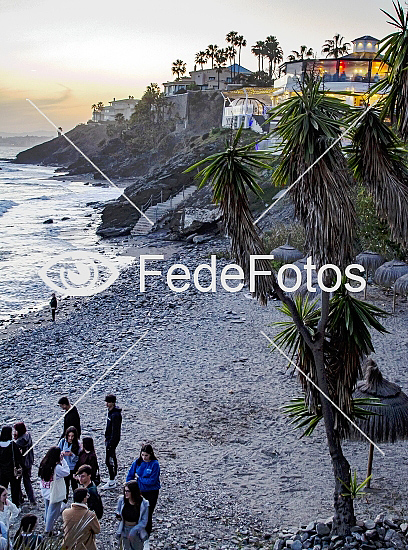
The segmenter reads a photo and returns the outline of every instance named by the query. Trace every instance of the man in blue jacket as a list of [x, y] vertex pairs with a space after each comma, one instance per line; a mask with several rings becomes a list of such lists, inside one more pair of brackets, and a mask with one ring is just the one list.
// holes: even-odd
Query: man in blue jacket
[[105, 434], [106, 460], [105, 462], [109, 472], [109, 481], [100, 488], [103, 489], [110, 489], [115, 488], [117, 484], [115, 479], [117, 474], [118, 464], [117, 466], [116, 448], [119, 443], [121, 435], [121, 426], [122, 420], [121, 409], [116, 406], [116, 396], [111, 394], [110, 394], [105, 397], [106, 407], [108, 408], [106, 429]]

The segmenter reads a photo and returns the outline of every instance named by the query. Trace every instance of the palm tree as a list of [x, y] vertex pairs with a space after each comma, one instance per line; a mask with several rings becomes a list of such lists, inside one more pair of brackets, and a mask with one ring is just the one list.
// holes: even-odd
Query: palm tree
[[203, 67], [205, 63], [206, 63], [208, 59], [207, 54], [205, 51], [200, 51], [196, 54], [195, 59], [195, 63], [199, 64], [201, 66], [201, 70], [203, 70]]
[[215, 55], [218, 50], [218, 46], [216, 45], [211, 44], [207, 47], [206, 54], [209, 59], [211, 59], [211, 68], [214, 68], [214, 61]]
[[235, 48], [231, 45], [224, 49], [224, 50], [229, 61], [231, 65], [230, 67], [231, 75], [231, 82], [233, 78], [233, 69], [232, 65], [234, 64], [231, 62], [235, 60], [236, 53], [237, 53]]
[[258, 73], [262, 72], [261, 71], [261, 57], [263, 57], [263, 53], [265, 45], [265, 41], [257, 41], [255, 45], [251, 47], [251, 53], [258, 57]]
[[[238, 35], [238, 32], [234, 31], [229, 31], [231, 32], [227, 33], [226, 38], [227, 43], [231, 44], [232, 47], [236, 46], [236, 39]], [[235, 79], [235, 57], [236, 53], [235, 51], [234, 60], [234, 72], [233, 76]]]
[[179, 59], [177, 59], [172, 65], [172, 73], [176, 75], [177, 75], [176, 80], [180, 80], [181, 76], [183, 76], [186, 72], [186, 63]]
[[350, 43], [343, 43], [344, 37], [338, 33], [334, 35], [333, 39], [326, 40], [326, 41], [322, 48], [322, 53], [326, 53], [326, 57], [333, 57], [337, 59], [342, 56], [347, 54], [351, 47]]
[[396, 13], [395, 17], [382, 10], [390, 19], [388, 23], [395, 27], [397, 31], [386, 36], [380, 43], [378, 54], [382, 56], [382, 61], [388, 65], [389, 69], [387, 76], [373, 88], [371, 94], [387, 91], [387, 96], [383, 105], [383, 116], [391, 118], [403, 140], [408, 143], [408, 27], [408, 13], [404, 11], [398, 0], [397, 3], [393, 2]]
[[220, 89], [220, 75], [222, 72], [223, 68], [225, 68], [225, 63], [227, 59], [227, 55], [225, 50], [223, 49], [218, 49], [216, 53], [215, 54], [216, 70], [218, 78], [218, 89]]
[[[306, 74], [299, 93], [275, 109], [273, 117], [280, 117], [276, 130], [282, 142], [283, 149], [273, 179], [276, 184], [295, 184], [291, 190], [297, 218], [304, 224], [306, 235], [306, 246], [317, 267], [331, 262], [342, 269], [352, 260], [356, 217], [352, 197], [353, 180], [340, 144], [333, 145], [340, 135], [350, 108], [338, 99], [331, 98], [319, 90], [321, 80]], [[265, 303], [273, 290], [287, 309], [293, 321], [291, 339], [281, 340], [296, 356], [305, 372], [332, 401], [349, 416], [353, 414], [352, 392], [359, 373], [362, 355], [373, 350], [369, 329], [385, 330], [377, 319], [384, 314], [379, 309], [351, 297], [342, 285], [331, 302], [327, 292], [322, 292], [321, 306], [314, 324], [310, 325], [301, 304], [295, 302], [284, 293], [273, 276], [261, 280], [255, 291], [257, 298]], [[232, 254], [243, 269], [245, 276], [249, 277], [249, 254], [265, 254], [264, 248], [254, 225], [248, 202], [247, 189], [259, 194], [255, 170], [265, 168], [265, 159], [249, 146], [239, 147], [240, 130], [226, 152], [213, 155], [196, 164], [191, 170], [206, 165], [198, 174], [202, 185], [210, 180], [213, 188], [213, 201], [220, 205], [226, 229], [231, 239]], [[394, 156], [392, 133], [379, 144], [381, 156], [374, 170], [370, 171], [366, 148], [373, 146], [372, 124], [365, 125], [363, 118], [355, 133], [361, 130], [363, 137], [354, 136], [357, 141], [350, 158], [356, 177], [378, 191], [371, 193], [374, 199], [391, 206], [401, 201], [399, 215], [381, 210], [395, 228], [401, 221], [401, 215], [408, 219], [408, 198], [395, 183], [396, 173], [402, 179], [408, 170], [405, 158]], [[347, 535], [355, 522], [353, 502], [349, 495], [344, 495], [343, 481], [348, 484], [350, 477], [350, 466], [342, 451], [341, 440], [350, 427], [343, 416], [320, 394], [308, 380], [300, 376], [310, 413], [320, 410], [323, 417], [335, 484], [332, 534]], [[257, 265], [260, 270], [272, 270], [267, 260], [261, 260]], [[408, 224], [404, 223], [401, 237], [406, 243], [408, 236]], [[329, 145], [334, 146], [317, 162]], [[370, 156], [376, 155], [377, 147]], [[389, 185], [385, 193], [384, 185]]]
[[238, 76], [240, 71], [241, 55], [241, 48], [246, 46], [247, 43], [243, 36], [244, 35], [239, 35], [237, 36], [236, 36], [234, 45], [238, 47]]
[[103, 101], [102, 103], [101, 101], [97, 103], [96, 108], [97, 113], [98, 111], [99, 116], [99, 120], [100, 122], [102, 117], [102, 113], [104, 106]]
[[295, 50], [293, 50], [291, 54], [287, 57], [289, 61], [304, 60], [310, 58], [314, 56], [313, 48], [309, 48], [305, 45], [301, 45], [300, 48], [299, 52]]
[[283, 59], [283, 52], [276, 37], [271, 35], [266, 38], [264, 45], [263, 55], [268, 58], [269, 62], [269, 77], [272, 78], [272, 72], [276, 77], [276, 67]]

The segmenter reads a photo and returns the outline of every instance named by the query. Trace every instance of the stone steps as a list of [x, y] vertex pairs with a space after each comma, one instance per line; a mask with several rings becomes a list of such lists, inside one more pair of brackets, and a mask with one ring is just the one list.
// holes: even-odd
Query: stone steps
[[[175, 196], [161, 203], [149, 207], [144, 213], [154, 223], [161, 219], [169, 212], [177, 207], [181, 203], [194, 193], [197, 189], [197, 185], [193, 185], [182, 191]], [[153, 226], [142, 216], [141, 216], [131, 232], [131, 235], [144, 235], [150, 232]]]

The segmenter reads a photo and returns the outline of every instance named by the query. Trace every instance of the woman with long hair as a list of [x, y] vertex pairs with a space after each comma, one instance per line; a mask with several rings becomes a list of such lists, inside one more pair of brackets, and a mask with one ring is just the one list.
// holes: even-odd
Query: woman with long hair
[[130, 481], [124, 485], [124, 495], [119, 499], [116, 511], [116, 516], [120, 521], [117, 531], [117, 537], [120, 541], [123, 550], [142, 550], [144, 541], [149, 537], [145, 528], [147, 527], [149, 504], [147, 500], [142, 497], [137, 481]]
[[144, 444], [141, 449], [139, 458], [133, 462], [127, 475], [126, 481], [137, 480], [142, 496], [149, 501], [149, 517], [146, 529], [149, 537], [152, 529], [152, 517], [158, 498], [160, 486], [160, 466], [158, 461], [150, 444]]
[[100, 482], [98, 462], [94, 446], [94, 442], [92, 437], [86, 436], [82, 440], [82, 448], [79, 453], [78, 458], [75, 468], [75, 473], [83, 465], [89, 465], [92, 469], [91, 479], [97, 486]]
[[19, 528], [16, 533], [14, 537], [14, 541], [13, 550], [35, 550], [40, 544], [42, 540], [42, 536], [34, 533], [35, 528], [37, 523], [37, 516], [33, 514], [27, 514], [22, 517]]
[[8, 493], [5, 487], [0, 485], [0, 523], [2, 523], [6, 531], [6, 537], [7, 539], [9, 529], [16, 519], [20, 511], [14, 503], [8, 499]]
[[[36, 502], [31, 481], [32, 466], [34, 461], [34, 453], [32, 448], [32, 439], [30, 434], [27, 430], [24, 422], [20, 422], [13, 425], [13, 436], [16, 443], [19, 448], [22, 455], [22, 479], [27, 496], [27, 497], [32, 504], [36, 504]], [[22, 494], [19, 500], [23, 501]]]
[[44, 499], [45, 507], [44, 521], [46, 534], [51, 534], [53, 526], [60, 512], [61, 506], [65, 496], [65, 484], [63, 478], [70, 475], [70, 469], [59, 447], [51, 447], [41, 461], [38, 473], [40, 480], [41, 493]]
[[21, 504], [20, 500], [22, 467], [23, 459], [19, 448], [12, 439], [12, 426], [5, 426], [1, 429], [0, 438], [0, 485], [4, 486], [7, 489], [10, 483], [11, 499], [18, 508]]
[[73, 491], [78, 487], [78, 483], [74, 476], [76, 465], [78, 460], [78, 456], [81, 448], [79, 443], [77, 430], [74, 426], [70, 426], [65, 433], [65, 437], [59, 441], [58, 446], [68, 465], [70, 471], [69, 476], [65, 476], [66, 492], [66, 497], [64, 501], [68, 502], [70, 483]]

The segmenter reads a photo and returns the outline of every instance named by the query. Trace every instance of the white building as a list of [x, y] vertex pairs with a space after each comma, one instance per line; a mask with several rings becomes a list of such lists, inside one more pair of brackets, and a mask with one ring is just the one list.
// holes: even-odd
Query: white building
[[123, 114], [124, 118], [128, 120], [133, 112], [135, 107], [139, 102], [140, 100], [136, 99], [135, 100], [133, 96], [129, 96], [129, 98], [125, 99], [116, 100], [116, 98], [109, 102], [109, 106], [105, 106], [100, 110], [94, 110], [92, 116], [92, 120], [95, 122], [106, 122], [115, 121], [116, 114]]

